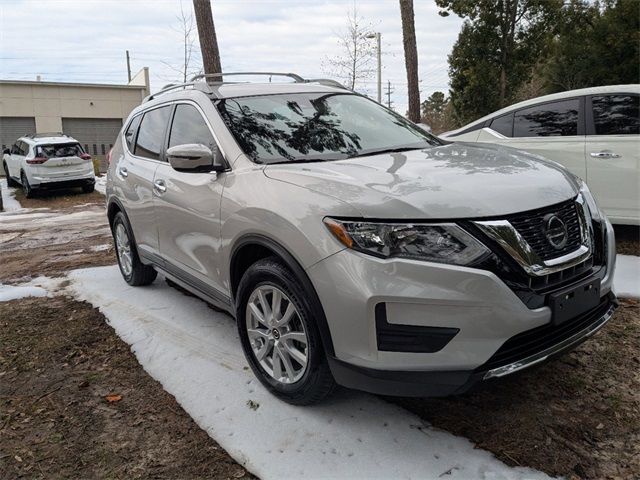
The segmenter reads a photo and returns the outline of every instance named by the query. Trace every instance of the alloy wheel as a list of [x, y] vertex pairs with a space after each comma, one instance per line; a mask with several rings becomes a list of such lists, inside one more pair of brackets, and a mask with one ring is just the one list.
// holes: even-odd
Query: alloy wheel
[[304, 324], [296, 307], [289, 297], [280, 289], [272, 285], [260, 285], [250, 295], [246, 309], [246, 326], [251, 350], [255, 358], [270, 377], [283, 384], [292, 384], [301, 379], [307, 370], [309, 354], [308, 346], [309, 342]]
[[125, 276], [127, 277], [131, 275], [133, 265], [131, 248], [128, 234], [123, 224], [118, 222], [115, 232], [115, 240], [117, 253], [120, 265]]

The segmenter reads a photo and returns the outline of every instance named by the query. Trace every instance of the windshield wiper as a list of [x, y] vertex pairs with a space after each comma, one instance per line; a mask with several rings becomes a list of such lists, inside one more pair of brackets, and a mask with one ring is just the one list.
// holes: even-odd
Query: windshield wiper
[[364, 152], [348, 157], [349, 158], [354, 158], [366, 156], [382, 154], [389, 153], [396, 153], [413, 150], [421, 150], [428, 147], [429, 145], [425, 146], [412, 146], [398, 147], [369, 151]]
[[311, 159], [300, 159], [286, 160], [271, 162], [266, 163], [266, 165], [287, 164], [311, 163], [316, 163], [329, 161], [331, 160], [325, 159], [321, 159], [313, 158]]

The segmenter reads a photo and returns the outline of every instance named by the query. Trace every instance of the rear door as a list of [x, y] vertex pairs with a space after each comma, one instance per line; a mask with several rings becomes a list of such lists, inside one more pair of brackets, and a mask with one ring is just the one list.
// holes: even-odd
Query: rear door
[[66, 178], [79, 176], [87, 173], [87, 163], [91, 163], [91, 157], [85, 153], [79, 143], [75, 142], [70, 142], [66, 143], [46, 144], [35, 146], [34, 156], [38, 159], [47, 159], [42, 163], [32, 165], [34, 172], [53, 180], [62, 181]]
[[605, 212], [614, 222], [640, 224], [640, 121], [639, 117], [640, 105], [640, 97], [637, 93], [590, 95], [587, 100], [587, 122], [588, 134], [586, 142], [587, 183]]
[[500, 138], [483, 129], [478, 137], [478, 141], [503, 144], [545, 157], [561, 164], [581, 178], [586, 179], [586, 164], [584, 156], [585, 146], [584, 103], [584, 97], [573, 98], [547, 102], [533, 106], [527, 107], [493, 119], [488, 128], [497, 132]]
[[11, 148], [11, 153], [8, 159], [7, 165], [9, 170], [9, 173], [12, 177], [20, 179], [21, 175], [21, 169], [25, 159], [27, 152], [28, 154], [29, 146], [24, 141], [18, 140]]
[[138, 248], [142, 253], [159, 254], [157, 222], [154, 211], [153, 198], [153, 182], [155, 171], [160, 164], [163, 153], [163, 145], [169, 118], [172, 109], [171, 105], [163, 105], [155, 108], [133, 118], [126, 129], [123, 148], [125, 153], [116, 166], [114, 183], [120, 188], [119, 197], [123, 203], [133, 231]]
[[[226, 173], [213, 173], [179, 172], [173, 169], [169, 163], [165, 162], [159, 165], [155, 173], [155, 182], [154, 199], [159, 235], [160, 251], [169, 272], [175, 273], [201, 290], [215, 298], [224, 289], [219, 276], [220, 272], [218, 254], [220, 250], [220, 206]], [[203, 144], [216, 153], [218, 145], [213, 134], [213, 130], [200, 108], [194, 103], [178, 103], [174, 112], [168, 137], [167, 148], [184, 144]]]

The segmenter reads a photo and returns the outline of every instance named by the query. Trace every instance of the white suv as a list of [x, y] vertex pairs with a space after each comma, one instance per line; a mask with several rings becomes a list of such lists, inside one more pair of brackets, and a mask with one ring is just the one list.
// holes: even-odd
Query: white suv
[[404, 395], [446, 395], [463, 391], [484, 380], [505, 376], [572, 348], [601, 328], [612, 315], [616, 300], [611, 288], [615, 259], [614, 232], [584, 183], [557, 164], [506, 147], [445, 143], [382, 105], [328, 81], [309, 81], [292, 74], [295, 83], [222, 83], [210, 78], [168, 88], [152, 96], [132, 112], [113, 147], [107, 178], [107, 210], [123, 279], [133, 286], [151, 284], [158, 273], [235, 317], [242, 347], [254, 373], [267, 388], [290, 403], [305, 404], [320, 400], [337, 384], [377, 393]]
[[9, 186], [21, 186], [27, 199], [32, 197], [36, 191], [41, 190], [81, 187], [86, 194], [94, 191], [95, 179], [92, 157], [84, 151], [79, 143], [73, 138], [61, 133], [48, 133], [46, 134], [32, 134], [19, 138], [13, 146], [3, 152], [3, 168]]
[[575, 175], [585, 180], [599, 201], [600, 205], [612, 223], [621, 224], [640, 225], [640, 85], [613, 85], [574, 90], [540, 97], [515, 104], [479, 119], [459, 129], [440, 135], [443, 139], [459, 142], [486, 142], [510, 146], [558, 162]]

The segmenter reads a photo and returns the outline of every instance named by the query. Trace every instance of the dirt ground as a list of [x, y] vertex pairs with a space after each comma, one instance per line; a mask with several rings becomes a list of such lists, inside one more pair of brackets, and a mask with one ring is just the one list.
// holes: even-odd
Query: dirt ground
[[0, 437], [0, 478], [211, 478], [220, 479], [252, 478], [190, 418], [169, 394], [141, 368], [127, 344], [120, 340], [99, 311], [88, 304], [62, 296], [47, 299], [31, 298], [0, 303], [0, 421], [2, 425]]
[[[120, 341], [101, 314], [90, 306], [64, 297], [27, 299], [0, 304], [0, 408], [2, 427], [0, 434], [0, 478], [20, 476], [87, 477], [199, 477], [232, 478], [246, 473], [190, 419], [172, 397], [144, 372], [126, 345]], [[466, 437], [510, 465], [520, 465], [571, 478], [640, 478], [640, 304], [624, 299], [614, 318], [603, 330], [572, 353], [531, 371], [489, 384], [488, 388], [458, 397], [442, 399], [391, 399], [439, 428]], [[0, 283], [16, 283], [39, 275], [60, 276], [70, 269], [115, 263], [102, 196], [76, 193], [26, 200], [19, 193], [16, 198], [36, 217], [4, 216], [0, 222]], [[619, 253], [640, 255], [638, 228], [616, 228]], [[122, 395], [122, 399], [110, 404], [105, 397], [110, 394]]]
[[98, 193], [86, 194], [74, 190], [41, 194], [33, 199], [26, 199], [20, 190], [16, 190], [16, 198], [27, 211], [21, 211], [4, 213], [0, 222], [0, 260], [2, 264], [0, 271], [0, 283], [19, 283], [25, 280], [43, 275], [54, 277], [63, 276], [68, 270], [90, 266], [108, 265], [115, 263], [111, 234], [108, 228], [104, 204], [104, 196]]

